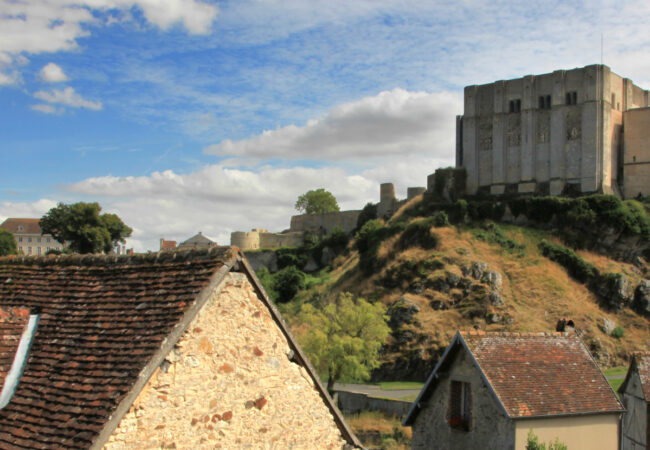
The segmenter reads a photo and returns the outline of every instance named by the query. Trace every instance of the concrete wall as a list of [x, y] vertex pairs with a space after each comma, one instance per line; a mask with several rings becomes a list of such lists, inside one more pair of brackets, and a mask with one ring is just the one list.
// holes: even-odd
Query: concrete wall
[[623, 175], [623, 193], [625, 198], [633, 198], [640, 193], [645, 196], [650, 196], [650, 108], [645, 108], [632, 110], [624, 112], [625, 131], [624, 136]]
[[302, 232], [307, 231], [324, 235], [330, 234], [335, 227], [341, 227], [346, 233], [351, 231], [356, 228], [357, 220], [361, 210], [346, 211], [317, 214], [304, 214], [291, 217], [290, 231], [295, 232]]
[[646, 450], [648, 444], [647, 439], [649, 434], [646, 428], [650, 426], [649, 408], [642, 390], [641, 383], [638, 372], [634, 371], [627, 383], [625, 392], [621, 396], [621, 400], [627, 411], [623, 416], [621, 423], [621, 450]]
[[[572, 184], [578, 192], [593, 192], [618, 193], [617, 180], [621, 165], [620, 155], [623, 124], [623, 111], [635, 104], [648, 101], [648, 93], [612, 72], [607, 66], [593, 65], [582, 68], [539, 75], [465, 88], [464, 116], [457, 118], [457, 164], [467, 169], [467, 193], [473, 195], [483, 188], [495, 196], [507, 192], [522, 193], [561, 194], [567, 184]], [[567, 96], [576, 92], [576, 104], [567, 104]], [[540, 98], [550, 97], [550, 107], [540, 105]], [[512, 103], [519, 105], [521, 110], [511, 111]]]
[[[412, 449], [436, 449], [459, 450], [484, 448], [505, 450], [514, 449], [515, 435], [514, 423], [507, 419], [488, 390], [484, 385], [479, 373], [469, 360], [469, 356], [461, 349], [456, 355], [448, 373], [443, 375], [432, 394], [423, 406], [412, 426]], [[466, 382], [471, 383], [471, 416], [469, 431], [463, 431], [452, 428], [448, 425], [450, 386], [450, 380]]]
[[406, 415], [413, 403], [402, 401], [370, 397], [366, 394], [343, 391], [337, 391], [338, 402], [337, 407], [343, 412], [347, 414], [355, 414], [364, 411], [382, 411], [386, 413], [400, 418]]
[[225, 281], [223, 290], [213, 295], [167, 358], [166, 363], [152, 377], [107, 443], [105, 449], [192, 448], [340, 448], [345, 444], [330, 412], [313, 385], [312, 380], [304, 369], [288, 359], [289, 346], [286, 339], [244, 275], [231, 273]]
[[538, 419], [517, 420], [515, 430], [515, 450], [525, 450], [526, 446], [527, 436], [531, 428], [536, 435], [540, 438], [540, 442], [549, 443], [557, 438], [571, 450], [618, 450], [618, 434], [619, 414], [614, 414], [595, 415]]

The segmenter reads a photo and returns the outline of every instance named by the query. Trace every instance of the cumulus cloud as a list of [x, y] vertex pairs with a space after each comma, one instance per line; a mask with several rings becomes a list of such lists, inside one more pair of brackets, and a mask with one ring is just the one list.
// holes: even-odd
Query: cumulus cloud
[[50, 62], [41, 69], [39, 75], [42, 81], [52, 83], [67, 81], [69, 79], [63, 71], [61, 67], [54, 63]]
[[40, 218], [50, 209], [56, 206], [57, 202], [50, 199], [41, 199], [33, 203], [19, 202], [0, 202], [0, 223], [9, 218]]
[[32, 95], [36, 98], [51, 103], [60, 104], [75, 108], [82, 108], [94, 110], [102, 110], [102, 103], [99, 101], [90, 101], [85, 99], [71, 87], [67, 87], [63, 89], [54, 89], [48, 92], [44, 91], [38, 91]]
[[228, 140], [206, 147], [203, 152], [222, 156], [273, 158], [334, 160], [430, 153], [444, 154], [453, 148], [455, 114], [462, 112], [461, 96], [457, 93], [443, 92], [434, 93], [412, 92], [397, 88], [391, 91], [384, 91], [377, 95], [337, 106], [322, 117], [309, 121], [303, 126], [292, 125], [264, 132], [245, 140], [236, 141]]

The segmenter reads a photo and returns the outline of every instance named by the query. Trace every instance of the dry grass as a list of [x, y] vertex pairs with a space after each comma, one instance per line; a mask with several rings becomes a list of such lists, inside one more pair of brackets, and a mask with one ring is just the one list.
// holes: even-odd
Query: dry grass
[[410, 449], [410, 444], [412, 436], [411, 427], [402, 427], [400, 418], [377, 411], [365, 411], [358, 414], [346, 415], [345, 417], [346, 421], [366, 448], [371, 449], [400, 450], [405, 450]]

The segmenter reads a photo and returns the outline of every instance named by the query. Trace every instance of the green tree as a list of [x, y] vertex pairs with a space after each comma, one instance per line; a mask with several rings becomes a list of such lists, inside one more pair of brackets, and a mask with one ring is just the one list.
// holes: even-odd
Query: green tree
[[15, 239], [12, 233], [4, 229], [0, 229], [0, 256], [13, 255], [17, 254], [17, 248]]
[[318, 372], [328, 376], [327, 390], [332, 392], [335, 382], [343, 378], [363, 381], [368, 380], [372, 369], [379, 366], [379, 350], [386, 341], [390, 331], [388, 325], [385, 307], [380, 303], [371, 303], [362, 298], [355, 299], [351, 293], [342, 293], [337, 300], [327, 305], [323, 310], [319, 310], [309, 303], [303, 305], [298, 316], [299, 321], [307, 330], [298, 338]]
[[553, 441], [548, 443], [548, 446], [542, 442], [540, 442], [538, 436], [534, 434], [531, 427], [527, 436], [526, 450], [567, 450], [567, 446], [559, 441], [559, 438], [557, 438]]
[[334, 196], [328, 191], [322, 188], [311, 190], [304, 194], [298, 197], [298, 199], [295, 205], [295, 209], [306, 214], [314, 214], [341, 211]]
[[273, 276], [272, 289], [278, 293], [277, 302], [284, 303], [291, 301], [299, 291], [305, 287], [305, 274], [294, 266], [290, 265], [275, 273]]
[[79, 253], [93, 253], [110, 252], [119, 242], [124, 243], [126, 237], [131, 235], [132, 229], [123, 223], [121, 219], [115, 214], [100, 214], [101, 208], [97, 202], [91, 203], [78, 202], [70, 205], [59, 203], [56, 207], [49, 210], [39, 221], [44, 234], [49, 233], [58, 241], [62, 243], [68, 242], [72, 251]]

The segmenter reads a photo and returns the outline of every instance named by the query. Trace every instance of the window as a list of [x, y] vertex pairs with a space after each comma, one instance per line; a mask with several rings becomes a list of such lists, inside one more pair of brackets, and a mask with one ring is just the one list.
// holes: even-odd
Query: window
[[616, 102], [616, 98], [615, 93], [612, 93], [611, 96], [611, 108], [614, 109], [615, 109]]
[[30, 237], [28, 237], [28, 242], [32, 242], [32, 238]]
[[21, 236], [19, 237], [18, 238], [18, 242], [23, 242], [23, 237]]
[[469, 430], [471, 415], [471, 384], [464, 382], [451, 380], [450, 385], [450, 404], [449, 423], [450, 427], [465, 431]]
[[21, 225], [18, 226], [18, 231], [23, 231], [24, 229], [25, 228]]
[[48, 238], [46, 238], [46, 242], [49, 243], [51, 242], [51, 240], [48, 236]]
[[37, 247], [37, 254], [40, 255], [41, 255], [41, 247], [39, 247], [41, 246]]
[[32, 253], [32, 247], [30, 247], [32, 246], [28, 247], [28, 255], [31, 255]]
[[515, 100], [511, 100], [509, 103], [509, 112], [512, 113], [519, 113], [521, 110], [521, 102], [520, 98]]
[[39, 236], [37, 239], [38, 244], [39, 243], [41, 242], [41, 238]]
[[539, 99], [539, 109], [550, 109], [551, 107], [551, 98], [550, 94], [545, 96], [540, 96]]
[[566, 104], [569, 105], [576, 105], [577, 103], [577, 93], [576, 91], [566, 92]]

